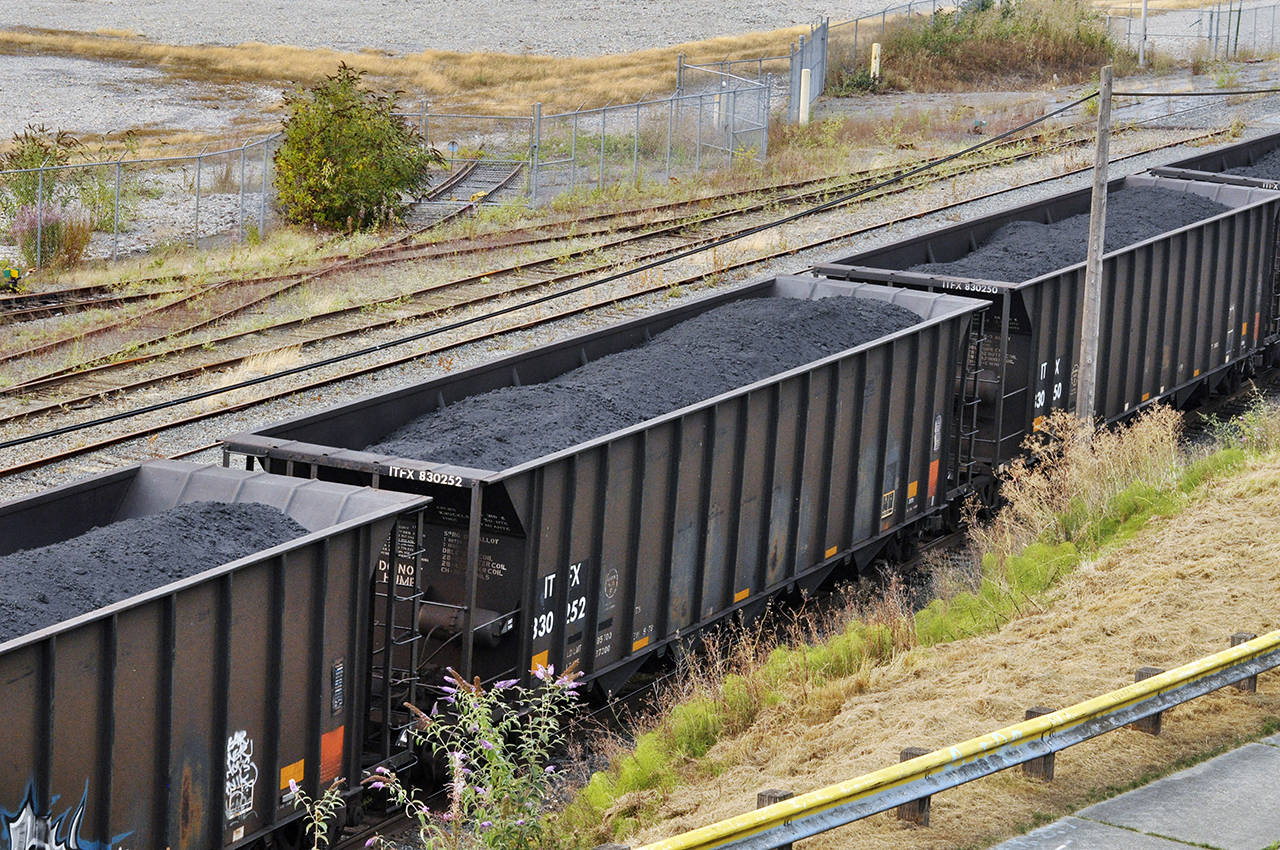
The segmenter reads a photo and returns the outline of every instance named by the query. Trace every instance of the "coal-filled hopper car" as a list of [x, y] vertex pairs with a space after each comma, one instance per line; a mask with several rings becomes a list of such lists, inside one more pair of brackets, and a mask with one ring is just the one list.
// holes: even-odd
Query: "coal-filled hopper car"
[[[225, 440], [227, 462], [292, 475], [430, 495], [419, 575], [403, 579], [424, 592], [422, 609], [405, 617], [421, 624], [429, 663], [485, 678], [527, 677], [540, 665], [576, 665], [605, 692], [614, 691], [648, 656], [738, 610], [754, 609], [779, 590], [818, 583], [841, 563], [863, 564], [913, 526], [943, 512], [966, 467], [963, 386], [983, 300], [794, 276], [781, 276], [683, 303], [662, 312]], [[368, 448], [423, 416], [438, 416], [442, 427], [484, 393], [551, 384], [588, 363], [607, 368], [611, 357], [663, 339], [659, 334], [720, 307], [749, 299], [782, 299], [789, 305], [826, 298], [856, 299], [864, 306], [894, 304], [909, 316], [899, 330], [566, 447], [495, 470], [462, 466], [440, 457], [411, 457]], [[481, 444], [495, 438], [482, 426], [474, 437]], [[694, 361], [679, 368], [708, 368]]]

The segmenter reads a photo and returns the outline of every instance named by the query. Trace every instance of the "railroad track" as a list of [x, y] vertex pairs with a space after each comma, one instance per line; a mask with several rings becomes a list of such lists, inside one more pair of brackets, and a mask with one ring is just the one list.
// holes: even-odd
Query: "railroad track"
[[[152, 307], [126, 320], [132, 337], [124, 346], [111, 340], [120, 333], [119, 324], [108, 324], [0, 355], [0, 365], [17, 362], [40, 363], [39, 357], [55, 356], [60, 365], [43, 373], [20, 375], [15, 383], [23, 385], [110, 359], [121, 359], [121, 351], [143, 351], [161, 346], [174, 338], [194, 334], [261, 307], [308, 284], [339, 273], [368, 270], [399, 262], [427, 260], [502, 247], [530, 246], [641, 230], [648, 226], [686, 220], [704, 213], [707, 204], [728, 204], [760, 196], [761, 190], [753, 189], [617, 213], [605, 213], [564, 223], [550, 233], [528, 231], [496, 244], [486, 242], [463, 251], [456, 245], [416, 245], [412, 242], [428, 228], [422, 226], [365, 253], [336, 258], [318, 269], [244, 279], [215, 281], [198, 288], [187, 297]], [[765, 199], [750, 201], [738, 210], [746, 214], [777, 202], [778, 194], [802, 189], [786, 199], [790, 203], [804, 203], [894, 174], [894, 169], [869, 169], [844, 180], [827, 176], [795, 181], [765, 192]], [[438, 192], [450, 192], [474, 178], [479, 186], [514, 179], [519, 166], [509, 167], [505, 175], [477, 168], [460, 172], [459, 183], [438, 187]], [[998, 147], [1015, 160], [1045, 153], [1045, 149], [1026, 150], [1025, 140], [1011, 140]], [[1050, 151], [1084, 143], [1085, 136], [1071, 137], [1049, 144]], [[79, 355], [71, 363], [61, 350], [73, 345]], [[216, 296], [221, 307], [210, 309], [209, 305]], [[0, 392], [14, 392], [14, 386]]]
[[[154, 434], [164, 430], [256, 406], [279, 397], [308, 392], [399, 365], [442, 355], [465, 345], [486, 341], [501, 335], [547, 326], [565, 319], [701, 280], [708, 272], [701, 270], [678, 279], [620, 280], [601, 287], [588, 281], [560, 291], [544, 292], [529, 299], [470, 315], [411, 336], [378, 344], [367, 349], [253, 379], [255, 386], [275, 382], [307, 371], [329, 369], [329, 373], [237, 401], [213, 410], [199, 410], [192, 406], [223, 391], [218, 389], [202, 391], [162, 405], [167, 412], [181, 405], [182, 412], [168, 415], [163, 423], [146, 425], [41, 456], [29, 456], [0, 471], [0, 475], [14, 474]], [[1055, 181], [1090, 169], [1082, 168], [1075, 171], [1018, 184], [875, 224], [845, 230], [836, 234], [723, 265], [719, 272], [738, 271], [887, 227], [943, 213], [972, 202]], [[104, 421], [70, 425], [21, 440], [24, 444], [86, 428], [139, 418], [163, 408], [153, 405], [115, 415]], [[475, 293], [468, 306], [475, 308], [510, 298], [510, 293]], [[388, 357], [378, 355], [433, 336], [440, 341]], [[1191, 141], [1180, 139], [1122, 157], [1119, 161]], [[527, 283], [528, 289], [546, 288], [547, 280]], [[549, 313], [542, 309], [553, 300], [563, 305]], [[27, 416], [29, 411], [0, 421], [8, 422]], [[570, 303], [569, 297], [586, 293], [588, 297]], [[385, 325], [403, 320], [389, 319]], [[1214, 135], [1209, 132], [1192, 138]]]
[[[866, 187], [899, 170], [801, 192], [785, 199], [767, 198], [691, 220], [682, 209], [656, 221], [586, 224], [583, 232], [594, 239], [572, 249], [558, 248], [540, 257], [482, 271], [294, 319], [146, 350], [131, 357], [120, 357], [85, 368], [65, 366], [0, 388], [0, 395], [23, 395], [26, 407], [20, 412], [0, 419], [0, 423], [62, 407], [82, 408], [100, 397], [153, 387], [162, 382], [235, 367], [249, 359], [325, 343], [450, 310], [471, 308], [517, 293], [532, 293], [540, 287], [560, 285], [603, 271], [646, 263], [685, 249], [741, 233], [755, 224], [733, 225], [733, 221], [756, 214], [773, 214], [778, 206], [810, 204], [840, 192]], [[1040, 151], [1018, 150], [995, 159], [932, 174], [927, 180], [945, 180], [959, 172], [995, 167], [1024, 159]], [[207, 352], [249, 340], [257, 341], [268, 330], [276, 336], [272, 347], [210, 361]], [[361, 264], [362, 269], [424, 257], [423, 252], [398, 246]], [[130, 380], [114, 379], [111, 375], [138, 369], [163, 358], [169, 370]], [[602, 254], [603, 258], [584, 267], [561, 272], [569, 261], [585, 262], [589, 257]], [[907, 191], [915, 186], [908, 183], [890, 187], [874, 197]], [[371, 319], [370, 310], [387, 310], [387, 318]], [[312, 330], [323, 323], [327, 328], [319, 334]]]

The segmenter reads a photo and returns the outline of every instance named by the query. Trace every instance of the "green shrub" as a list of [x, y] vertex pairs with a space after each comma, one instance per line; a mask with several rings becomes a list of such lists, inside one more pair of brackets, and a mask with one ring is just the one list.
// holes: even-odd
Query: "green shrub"
[[392, 98], [361, 87], [362, 73], [341, 63], [337, 73], [315, 87], [285, 94], [287, 115], [283, 127], [283, 143], [275, 155], [277, 194], [288, 220], [349, 231], [388, 222], [402, 210], [401, 194], [413, 190], [424, 178], [429, 164], [444, 162], [439, 153], [422, 145], [415, 129], [392, 116]]
[[66, 172], [48, 169], [69, 164], [73, 152], [81, 145], [68, 131], [51, 132], [44, 125], [30, 125], [13, 136], [10, 150], [0, 158], [0, 171], [20, 171], [24, 169], [45, 169], [42, 171], [25, 171], [21, 173], [5, 175], [0, 196], [0, 207], [13, 216], [21, 207], [42, 205], [49, 208], [57, 183]]

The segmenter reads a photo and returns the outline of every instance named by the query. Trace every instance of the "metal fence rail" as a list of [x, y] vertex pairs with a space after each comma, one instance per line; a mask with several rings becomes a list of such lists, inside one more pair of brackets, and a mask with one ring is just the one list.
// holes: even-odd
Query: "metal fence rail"
[[121, 241], [144, 206], [155, 205], [168, 210], [168, 219], [157, 233], [150, 234], [151, 242], [188, 242], [193, 245], [223, 233], [242, 242], [251, 231], [266, 232], [274, 195], [272, 155], [282, 137], [279, 133], [240, 145], [191, 155], [102, 161], [0, 171], [0, 187], [8, 188], [12, 200], [30, 195], [29, 205], [11, 200], [12, 208], [0, 210], [0, 225], [8, 226], [25, 213], [35, 231], [14, 236], [34, 251], [37, 268], [49, 259], [48, 229], [62, 226], [69, 215], [88, 219], [98, 242], [94, 253], [114, 259], [130, 251], [122, 250]]
[[902, 805], [1016, 765], [1038, 759], [1247, 678], [1280, 666], [1280, 630], [1264, 635], [1101, 696], [912, 759], [845, 782], [808, 793], [674, 837], [644, 846], [638, 850], [705, 850], [711, 848], [775, 848]]

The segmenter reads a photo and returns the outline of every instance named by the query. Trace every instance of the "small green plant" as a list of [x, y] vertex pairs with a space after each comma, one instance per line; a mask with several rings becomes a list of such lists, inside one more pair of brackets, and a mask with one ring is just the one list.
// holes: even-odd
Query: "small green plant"
[[[573, 669], [557, 677], [552, 667], [540, 667], [535, 673], [540, 685], [531, 689], [519, 686], [516, 680], [499, 681], [487, 690], [477, 679], [469, 684], [451, 669], [444, 685], [446, 708], [428, 715], [411, 705], [405, 706], [418, 717], [412, 733], [448, 765], [448, 809], [434, 812], [390, 770], [380, 767], [361, 782], [368, 790], [382, 792], [416, 824], [421, 847], [433, 850], [479, 847], [507, 850], [544, 847], [543, 809], [556, 768], [548, 759], [561, 742], [559, 718], [575, 703], [579, 676]], [[390, 843], [376, 837], [369, 846], [392, 847]]]
[[[122, 230], [128, 230], [136, 215], [143, 189], [140, 181], [124, 168], [109, 163], [75, 170], [73, 181], [76, 198], [87, 213], [92, 229], [96, 231], [113, 231], [118, 223]], [[137, 154], [138, 146], [136, 137], [131, 131], [123, 137], [124, 154], [120, 156]], [[87, 156], [92, 160], [104, 162], [112, 157], [113, 152], [103, 143]]]
[[311, 798], [291, 779], [289, 785], [293, 795], [292, 804], [295, 809], [302, 808], [306, 811], [305, 823], [312, 838], [311, 850], [319, 850], [330, 845], [329, 831], [336, 820], [336, 816], [344, 805], [341, 792], [342, 779], [338, 778], [317, 798]]
[[285, 94], [286, 118], [283, 125], [283, 143], [275, 155], [277, 193], [288, 220], [347, 231], [386, 223], [403, 209], [402, 194], [413, 190], [424, 179], [429, 164], [444, 164], [440, 153], [423, 145], [415, 129], [392, 116], [393, 98], [362, 88], [362, 74], [343, 63], [337, 72], [315, 87]]

